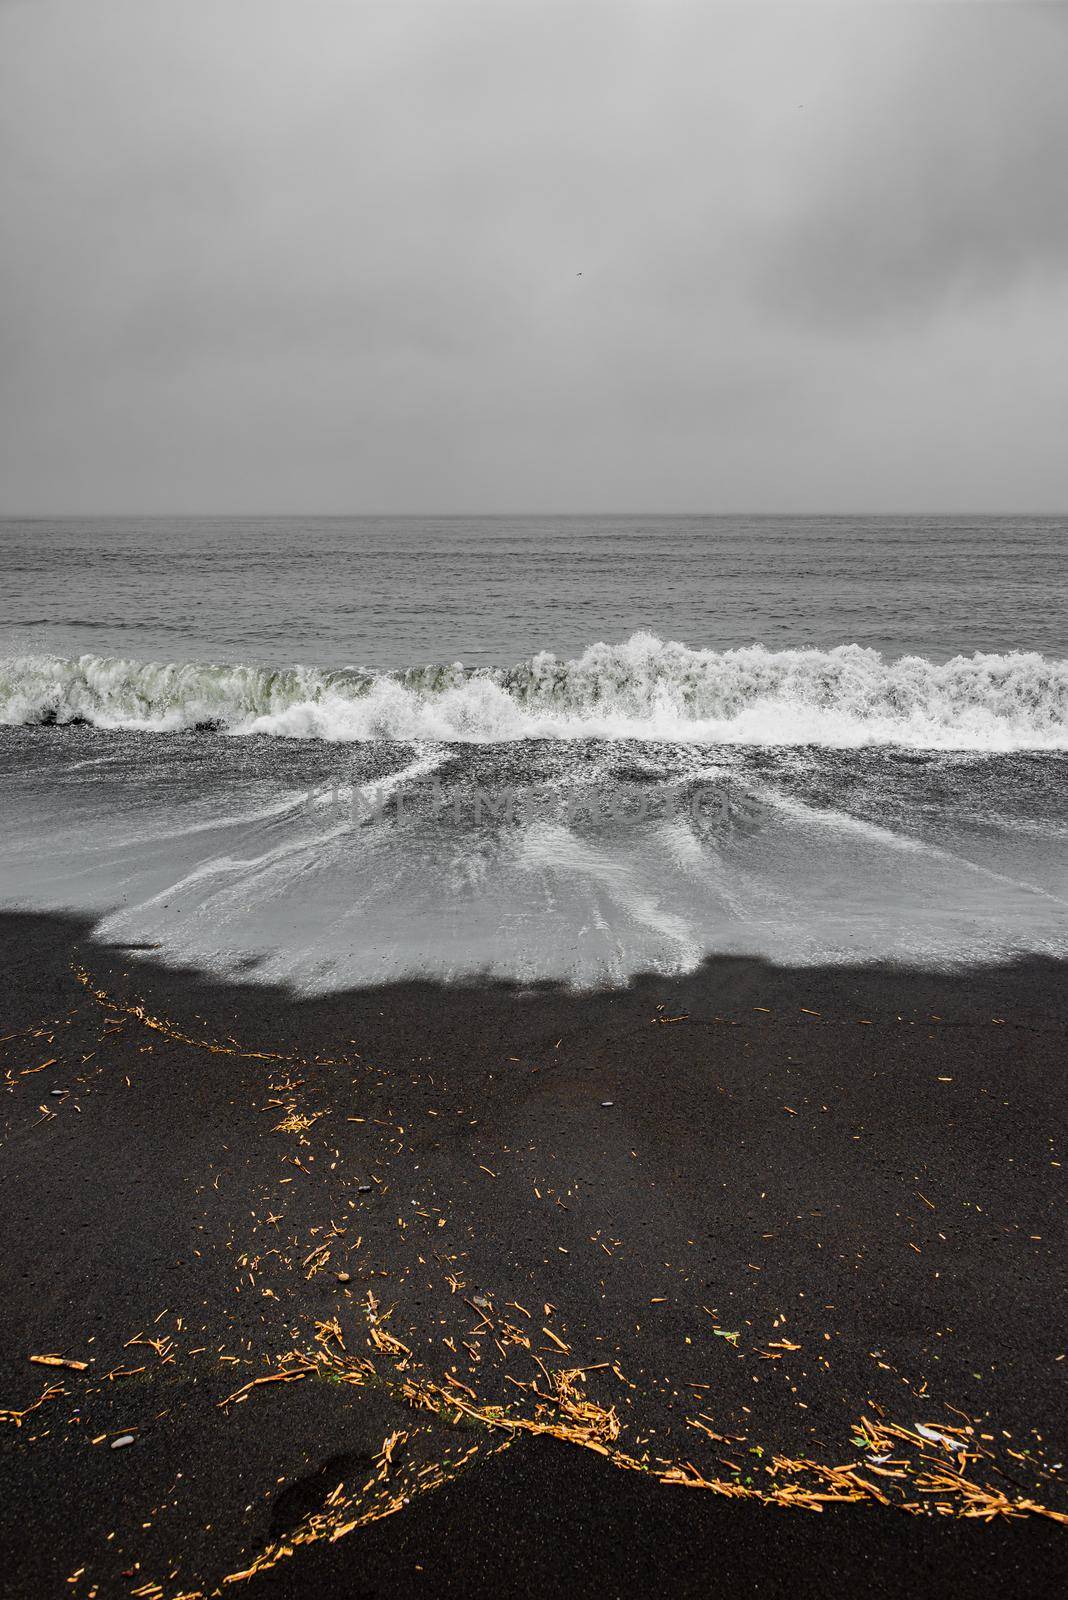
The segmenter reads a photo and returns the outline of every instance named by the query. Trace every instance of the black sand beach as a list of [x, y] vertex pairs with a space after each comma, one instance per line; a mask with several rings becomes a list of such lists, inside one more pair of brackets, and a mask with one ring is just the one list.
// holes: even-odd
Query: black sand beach
[[952, 976], [871, 970], [780, 970], [744, 960], [716, 961], [685, 980], [645, 979], [614, 995], [412, 984], [304, 1001], [264, 987], [224, 987], [152, 965], [152, 952], [99, 947], [74, 919], [9, 915], [2, 918], [5, 1232], [1, 1584], [11, 1596], [207, 1595], [216, 1591], [273, 1595], [600, 1594], [813, 1593], [1054, 1594], [1064, 1565], [1064, 1401], [1063, 1079], [1068, 990], [1054, 962]]

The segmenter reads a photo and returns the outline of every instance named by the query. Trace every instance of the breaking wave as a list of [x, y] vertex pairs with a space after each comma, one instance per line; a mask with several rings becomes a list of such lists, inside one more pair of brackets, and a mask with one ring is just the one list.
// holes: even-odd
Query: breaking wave
[[590, 737], [776, 745], [814, 744], [837, 747], [894, 744], [917, 748], [991, 750], [1068, 749], [1068, 661], [1031, 653], [961, 656], [940, 663], [916, 656], [891, 660], [860, 646], [772, 651], [759, 645], [720, 652], [693, 648], [640, 633], [620, 645], [594, 644], [572, 661], [542, 653], [508, 668], [420, 667], [390, 673], [300, 666], [279, 670], [253, 665], [154, 664], [93, 656], [23, 656], [0, 660], [0, 724], [88, 724], [102, 728], [160, 732], [201, 727], [228, 733], [349, 741], [373, 739], [471, 741]]

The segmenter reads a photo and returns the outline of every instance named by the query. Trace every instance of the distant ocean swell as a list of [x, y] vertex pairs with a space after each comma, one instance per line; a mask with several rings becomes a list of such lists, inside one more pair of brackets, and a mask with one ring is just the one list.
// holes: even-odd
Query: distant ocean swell
[[103, 728], [164, 732], [198, 727], [229, 733], [345, 741], [377, 739], [467, 741], [595, 737], [776, 745], [814, 744], [832, 747], [895, 744], [919, 749], [1068, 750], [1068, 661], [1029, 653], [962, 656], [941, 663], [915, 656], [892, 660], [862, 646], [771, 651], [759, 645], [716, 653], [637, 634], [621, 645], [595, 644], [571, 661], [544, 652], [511, 667], [466, 669], [460, 664], [412, 668], [390, 673], [297, 666], [280, 670], [252, 665], [154, 664], [100, 657], [20, 656], [0, 660], [0, 724], [82, 724]]

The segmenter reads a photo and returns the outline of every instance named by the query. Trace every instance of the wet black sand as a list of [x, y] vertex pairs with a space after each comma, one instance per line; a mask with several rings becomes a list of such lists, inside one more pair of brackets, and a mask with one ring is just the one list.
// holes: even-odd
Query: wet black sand
[[[101, 949], [73, 919], [3, 917], [4, 1265], [0, 1447], [0, 1584], [12, 1595], [207, 1594], [266, 1554], [274, 1566], [221, 1592], [271, 1595], [832, 1593], [1053, 1594], [1064, 1567], [1065, 1528], [1038, 1513], [963, 1522], [937, 1510], [1025, 1503], [1065, 1512], [1063, 1137], [1068, 985], [1052, 962], [964, 976], [772, 969], [752, 961], [715, 962], [685, 981], [644, 980], [617, 996], [409, 985], [310, 1002], [158, 970], [148, 953]], [[792, 1482], [827, 1493], [827, 1480], [775, 1460], [842, 1468], [917, 1515], [865, 1500], [812, 1511], [759, 1503]], [[915, 1435], [915, 1425], [965, 1431], [973, 1496], [924, 1481], [951, 1473], [957, 1453]], [[493, 1406], [558, 1434], [577, 1430], [639, 1470], [625, 1470], [575, 1443], [499, 1427]], [[860, 1418], [905, 1429], [883, 1463], [856, 1432]], [[590, 1416], [561, 1405], [557, 1373], [580, 1366]], [[673, 1474], [746, 1492], [734, 1498], [656, 1480]], [[331, 1541], [332, 1533], [407, 1499], [409, 1505]], [[86, 1368], [31, 1364], [30, 1354], [55, 1354]], [[289, 1375], [219, 1406], [254, 1378]], [[439, 1399], [447, 1373], [465, 1412]]]

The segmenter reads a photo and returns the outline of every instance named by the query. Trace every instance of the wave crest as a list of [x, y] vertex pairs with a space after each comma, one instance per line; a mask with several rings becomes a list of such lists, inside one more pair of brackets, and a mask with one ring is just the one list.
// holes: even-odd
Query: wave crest
[[779, 745], [813, 744], [842, 747], [891, 743], [917, 748], [1068, 750], [1068, 662], [1031, 653], [961, 656], [940, 663], [916, 656], [890, 660], [862, 646], [774, 651], [758, 645], [723, 652], [695, 649], [640, 632], [621, 645], [595, 644], [571, 661], [544, 652], [509, 668], [419, 667], [391, 673], [298, 666], [280, 670], [252, 665], [157, 664], [100, 657], [21, 656], [0, 661], [0, 723], [85, 723], [101, 727], [163, 732], [206, 726], [223, 732], [346, 741], [373, 739], [489, 741], [539, 737], [600, 737]]

